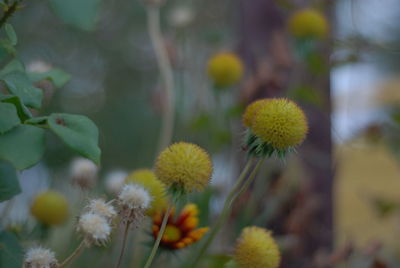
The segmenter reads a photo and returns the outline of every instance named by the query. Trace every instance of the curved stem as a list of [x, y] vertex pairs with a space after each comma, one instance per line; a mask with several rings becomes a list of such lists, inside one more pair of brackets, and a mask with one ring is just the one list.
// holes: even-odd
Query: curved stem
[[59, 268], [65, 267], [77, 257], [81, 254], [85, 247], [87, 246], [85, 240], [82, 240], [78, 247], [76, 248], [74, 252], [61, 263], [58, 267]]
[[18, 5], [24, 0], [16, 0], [16, 1], [12, 3], [4, 13], [2, 17], [0, 19], [0, 28], [4, 26], [4, 25], [11, 16], [17, 11], [18, 7]]
[[258, 172], [264, 159], [265, 158], [260, 158], [262, 159], [259, 159], [256, 165], [251, 173], [240, 189], [237, 193], [232, 199], [231, 203], [233, 204], [237, 199], [239, 196], [245, 192], [256, 177], [256, 175]]
[[155, 256], [165, 230], [172, 207], [172, 204], [169, 204], [163, 218], [161, 226], [155, 242], [154, 244], [151, 252], [144, 267], [145, 268], [149, 268], [151, 265]]
[[[231, 206], [238, 196], [237, 193], [241, 188], [240, 186], [246, 178], [246, 176], [252, 165], [252, 157], [247, 162], [238, 179], [225, 200], [223, 208], [219, 217], [216, 223], [211, 230], [207, 238], [200, 249], [195, 257], [193, 262], [190, 267], [193, 268], [198, 264], [219, 231], [229, 216], [231, 210]], [[261, 161], [261, 159], [257, 165], [258, 166]], [[254, 175], [254, 169], [252, 173]]]
[[128, 234], [130, 223], [129, 221], [128, 221], [125, 226], [123, 237], [122, 246], [118, 261], [116, 267], [117, 268], [119, 268], [122, 262], [122, 261], [126, 246], [126, 242]]
[[157, 154], [170, 144], [173, 132], [174, 122], [174, 108], [175, 104], [174, 87], [174, 81], [172, 68], [166, 47], [165, 46], [160, 27], [160, 8], [157, 6], [147, 6], [148, 30], [157, 59], [158, 65], [164, 84], [166, 103], [165, 110], [163, 114], [161, 131], [159, 137]]

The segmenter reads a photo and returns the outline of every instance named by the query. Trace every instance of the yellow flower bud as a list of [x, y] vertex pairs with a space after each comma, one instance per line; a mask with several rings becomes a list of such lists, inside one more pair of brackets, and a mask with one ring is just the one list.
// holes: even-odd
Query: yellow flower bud
[[68, 204], [66, 198], [61, 194], [55, 191], [50, 190], [40, 194], [36, 196], [32, 205], [31, 210], [31, 214], [39, 221], [44, 224], [49, 225], [56, 225], [61, 224], [65, 222], [68, 216]]
[[293, 102], [287, 99], [271, 99], [264, 103], [257, 111], [253, 118], [251, 130], [254, 135], [266, 143], [277, 149], [284, 150], [301, 144], [305, 138], [308, 131], [308, 126], [306, 117], [302, 109]]
[[319, 11], [311, 8], [308, 8], [297, 11], [289, 18], [288, 25], [289, 30], [293, 36], [300, 38], [321, 38], [325, 37], [328, 33], [329, 29], [328, 23], [326, 17]]
[[181, 142], [173, 144], [160, 153], [157, 159], [156, 164], [155, 172], [158, 178], [169, 187], [173, 187], [178, 188], [186, 192], [190, 192], [194, 190], [203, 190], [207, 185], [210, 179], [212, 172], [212, 164], [208, 153], [198, 146], [194, 144], [184, 142]]
[[280, 264], [281, 258], [279, 249], [277, 245], [270, 232], [263, 228], [252, 226], [254, 227], [250, 227], [244, 228], [240, 236], [237, 241], [233, 257], [239, 268], [277, 268]]
[[252, 121], [254, 116], [259, 109], [264, 103], [270, 99], [260, 99], [262, 100], [257, 100], [253, 102], [247, 106], [244, 113], [242, 117], [242, 121], [245, 126], [247, 127], [251, 127]]
[[224, 52], [215, 55], [209, 60], [208, 65], [208, 74], [214, 82], [215, 86], [221, 88], [230, 86], [238, 82], [242, 78], [243, 74], [243, 65], [241, 60], [235, 54], [228, 52]]

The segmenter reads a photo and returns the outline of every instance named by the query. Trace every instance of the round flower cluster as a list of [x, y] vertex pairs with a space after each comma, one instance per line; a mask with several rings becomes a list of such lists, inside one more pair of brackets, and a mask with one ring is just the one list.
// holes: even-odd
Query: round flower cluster
[[234, 53], [226, 52], [221, 53], [217, 54], [210, 59], [208, 63], [208, 76], [212, 79], [214, 83], [217, 88], [222, 88], [230, 86], [238, 82], [242, 78], [243, 74], [243, 65], [241, 60]]
[[56, 260], [54, 252], [48, 249], [47, 249], [40, 247], [35, 247], [37, 248], [32, 248], [27, 251], [24, 257], [24, 259], [23, 268], [54, 268], [58, 267], [58, 261]]
[[182, 192], [191, 192], [194, 190], [203, 190], [208, 185], [212, 172], [212, 164], [208, 153], [198, 146], [194, 144], [184, 142], [180, 142], [171, 145], [159, 154], [156, 163], [155, 172], [158, 179], [173, 190], [176, 190]]
[[279, 249], [277, 245], [270, 232], [262, 228], [252, 226], [254, 227], [248, 227], [243, 230], [240, 236], [237, 241], [234, 253], [234, 259], [237, 264], [239, 268], [277, 268], [280, 264], [281, 258]]
[[324, 15], [320, 11], [311, 8], [307, 8], [297, 11], [289, 18], [288, 25], [289, 30], [293, 36], [300, 38], [322, 38], [326, 36], [329, 28], [328, 23]]
[[133, 183], [142, 186], [146, 190], [147, 190], [152, 197], [152, 200], [150, 204], [149, 208], [146, 212], [147, 215], [153, 215], [157, 211], [161, 211], [167, 207], [168, 200], [166, 194], [166, 186], [159, 180], [157, 178], [155, 174], [152, 170], [146, 169], [140, 169], [133, 172], [128, 176], [126, 177], [125, 182], [128, 183]]
[[68, 203], [65, 197], [61, 194], [52, 190], [50, 190], [39, 194], [36, 196], [31, 207], [31, 213], [37, 220], [46, 225], [58, 225], [63, 223], [67, 220], [68, 216]]
[[293, 102], [287, 99], [263, 99], [251, 103], [246, 109], [242, 119], [245, 126], [249, 128], [249, 134], [246, 142], [250, 153], [257, 155], [270, 155], [276, 151], [282, 157], [287, 151], [303, 142], [308, 131], [308, 125], [306, 117], [302, 109]]

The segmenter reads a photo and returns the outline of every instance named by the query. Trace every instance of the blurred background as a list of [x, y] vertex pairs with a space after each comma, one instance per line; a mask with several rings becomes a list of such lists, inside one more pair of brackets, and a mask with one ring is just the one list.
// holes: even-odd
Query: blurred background
[[[400, 27], [400, 2], [395, 0], [184, 0], [167, 0], [161, 10], [161, 25], [174, 74], [176, 99], [173, 141], [188, 141], [198, 144], [210, 152], [214, 166], [213, 180], [206, 193], [189, 197], [200, 206], [200, 226], [209, 226], [220, 210], [229, 185], [234, 181], [244, 162], [242, 143], [244, 132], [240, 117], [245, 105], [254, 100], [267, 97], [289, 97], [303, 107], [309, 119], [310, 131], [306, 142], [284, 161], [271, 159], [263, 167], [255, 184], [236, 204], [229, 223], [216, 241], [204, 267], [223, 267], [227, 255], [231, 254], [234, 241], [244, 226], [257, 225], [272, 229], [282, 249], [283, 262], [281, 267], [400, 267]], [[92, 119], [99, 128], [102, 155], [97, 184], [88, 196], [112, 197], [106, 182], [110, 175], [131, 173], [135, 169], [152, 168], [166, 99], [153, 48], [148, 34], [144, 4], [138, 0], [68, 0], [24, 1], [24, 7], [10, 19], [18, 35], [18, 56], [30, 72], [41, 73], [55, 66], [71, 76], [63, 88], [57, 88], [48, 81], [40, 81], [35, 85], [45, 90], [45, 104], [40, 113], [63, 112], [83, 114]], [[36, 166], [21, 173], [19, 177], [24, 192], [6, 203], [0, 203], [2, 227], [18, 231], [20, 226], [33, 231], [37, 223], [29, 214], [30, 203], [36, 194], [50, 187], [64, 193], [70, 204], [70, 219], [62, 226], [52, 228], [38, 238], [63, 257], [76, 246], [77, 239], [71, 237], [75, 217], [82, 208], [82, 193], [69, 184], [71, 163], [77, 156], [49, 134], [44, 159]], [[245, 72], [240, 82], [224, 90], [216, 91], [206, 71], [209, 57], [224, 51], [235, 52], [243, 61]], [[325, 14], [329, 26], [327, 37], [314, 41], [297, 40], [288, 29], [288, 20], [293, 13], [305, 7], [316, 8]], [[74, 267], [88, 267], [89, 263], [108, 263], [102, 256], [115, 256], [111, 249], [98, 248], [84, 253]], [[180, 256], [169, 261], [172, 268], [181, 266]], [[126, 267], [139, 267], [130, 263], [127, 259]], [[141, 255], [136, 251], [131, 258]]]

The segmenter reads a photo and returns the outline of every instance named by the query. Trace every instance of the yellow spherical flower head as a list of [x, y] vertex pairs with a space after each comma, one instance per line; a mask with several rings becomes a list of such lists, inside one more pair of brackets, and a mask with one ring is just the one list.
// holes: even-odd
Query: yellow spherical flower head
[[241, 234], [236, 243], [234, 254], [234, 259], [237, 264], [239, 268], [277, 268], [280, 264], [281, 258], [279, 249], [274, 239], [271, 235], [271, 233], [263, 228], [257, 227], [248, 227], [244, 228]]
[[31, 213], [37, 220], [46, 225], [56, 225], [61, 224], [65, 222], [68, 216], [68, 204], [66, 198], [61, 194], [55, 191], [50, 190], [36, 196], [31, 207]]
[[329, 29], [328, 23], [324, 15], [319, 11], [311, 8], [308, 8], [297, 11], [289, 18], [288, 24], [288, 28], [292, 35], [298, 38], [322, 38], [326, 36], [328, 32], [328, 27]]
[[[174, 250], [184, 248], [200, 240], [210, 228], [206, 227], [198, 228], [198, 224], [199, 220], [198, 215], [199, 213], [197, 205], [193, 204], [187, 204], [182, 210], [179, 215], [175, 216], [175, 210], [169, 215], [168, 222], [164, 233], [161, 240], [160, 246], [165, 249]], [[165, 211], [161, 212], [157, 212], [153, 218], [153, 224], [152, 228], [154, 239], [156, 239], [158, 235], [161, 226]]]
[[250, 128], [252, 123], [253, 118], [256, 113], [259, 109], [261, 107], [265, 104], [265, 102], [269, 100], [270, 99], [261, 99], [253, 102], [247, 106], [244, 113], [242, 117], [242, 121], [244, 125], [245, 126]]
[[140, 169], [133, 172], [125, 179], [125, 183], [134, 183], [140, 185], [146, 189], [150, 194], [152, 196], [152, 200], [150, 204], [150, 208], [146, 212], [147, 215], [152, 216], [155, 212], [160, 211], [166, 208], [168, 201], [166, 194], [166, 186], [158, 179], [153, 171], [148, 169]]
[[203, 190], [207, 185], [211, 177], [212, 171], [212, 164], [208, 153], [198, 146], [194, 144], [184, 142], [180, 142], [171, 145], [159, 154], [156, 163], [155, 171], [157, 178], [165, 184], [174, 192], [184, 193], [191, 192], [194, 190]]
[[246, 140], [246, 144], [249, 150], [249, 153], [258, 156], [270, 156], [276, 152], [279, 157], [284, 157], [287, 152], [293, 150], [294, 147], [302, 143], [305, 138], [308, 131], [308, 126], [306, 117], [300, 107], [295, 104], [294, 102], [287, 99], [269, 99], [268, 101], [264, 101], [256, 111], [252, 117], [249, 131]]
[[212, 79], [214, 83], [217, 88], [222, 88], [230, 86], [238, 82], [242, 78], [243, 74], [243, 66], [242, 62], [239, 57], [232, 53], [228, 52], [222, 52], [224, 53], [219, 53], [212, 57], [208, 62], [208, 76]]

